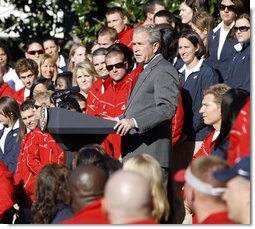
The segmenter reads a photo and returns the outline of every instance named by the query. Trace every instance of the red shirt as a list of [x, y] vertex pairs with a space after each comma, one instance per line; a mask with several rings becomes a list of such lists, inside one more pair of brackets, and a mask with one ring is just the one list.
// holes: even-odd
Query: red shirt
[[132, 41], [133, 37], [134, 29], [137, 27], [143, 25], [144, 22], [139, 22], [135, 27], [135, 28], [131, 28], [122, 35], [121, 40], [119, 37], [119, 42], [126, 45], [128, 47], [133, 51]]
[[143, 69], [141, 64], [140, 64], [129, 74], [125, 76], [124, 77], [121, 82], [116, 82], [118, 83], [114, 84], [111, 78], [109, 85], [106, 90], [105, 92], [100, 98], [98, 102], [98, 105], [96, 113], [101, 117], [116, 117], [123, 114], [125, 111], [126, 105], [128, 98], [128, 97], [132, 90], [142, 70]]
[[7, 210], [8, 210], [13, 207], [14, 201], [14, 195], [13, 178], [12, 174], [4, 163], [0, 160], [0, 182], [1, 186], [0, 191], [0, 219], [1, 221]]
[[[98, 103], [97, 111], [96, 113], [101, 117], [116, 117], [121, 115], [125, 112], [127, 100], [143, 68], [141, 64], [136, 68], [129, 74], [124, 77], [122, 81], [115, 84], [114, 85], [112, 80], [111, 83], [108, 87], [106, 91], [101, 97]], [[110, 156], [114, 157], [119, 159], [121, 154], [121, 136], [118, 134], [109, 134], [102, 144], [102, 146]]]
[[132, 51], [132, 40], [134, 28], [127, 27], [125, 30], [118, 34], [119, 42], [120, 43], [124, 44], [125, 45], [131, 49]]
[[222, 212], [220, 212], [214, 213], [208, 216], [204, 221], [200, 222], [198, 222], [196, 216], [193, 217], [193, 224], [235, 224], [237, 223], [233, 221], [228, 218], [228, 212], [226, 211]]
[[98, 103], [99, 100], [103, 93], [102, 92], [102, 88], [104, 89], [104, 93], [106, 91], [108, 87], [111, 82], [111, 78], [109, 77], [105, 80], [101, 79], [103, 78], [98, 78], [93, 84], [91, 88], [88, 92], [87, 102], [86, 109], [86, 114], [92, 115], [96, 115], [96, 111]]
[[3, 83], [1, 87], [0, 88], [0, 97], [7, 96], [12, 96], [16, 93], [15, 92], [8, 84], [9, 83]]
[[25, 98], [24, 95], [26, 87], [21, 88], [20, 90], [16, 91], [13, 97], [16, 99], [19, 104], [22, 104], [25, 100], [29, 99], [29, 96]]
[[23, 139], [20, 152], [18, 158], [16, 173], [14, 177], [14, 181], [15, 185], [20, 185], [18, 184], [23, 183], [23, 188], [25, 191], [27, 196], [31, 196], [29, 197], [34, 201], [35, 183], [36, 177], [44, 165], [51, 163], [55, 163], [62, 164], [64, 163], [64, 153], [62, 149], [58, 145], [49, 133], [42, 133], [37, 127], [35, 130], [25, 135], [24, 139]]
[[109, 220], [103, 212], [102, 209], [102, 200], [100, 199], [95, 201], [94, 201], [88, 205], [83, 208], [83, 209], [70, 219], [60, 222], [60, 224], [110, 224]]
[[229, 136], [229, 141], [228, 156], [227, 160], [229, 165], [232, 166], [236, 163], [237, 159], [240, 159], [245, 156], [250, 155], [250, 98], [248, 98], [247, 102], [241, 110], [237, 117], [235, 122], [232, 127]]
[[207, 156], [210, 155], [211, 151], [215, 144], [217, 138], [214, 139], [214, 141], [212, 141], [214, 133], [215, 133], [215, 130], [214, 130], [210, 132], [205, 138], [200, 148], [197, 153], [193, 156], [193, 159], [203, 156]]
[[177, 109], [176, 107], [176, 111], [172, 119], [172, 144], [175, 145], [178, 141], [181, 135], [184, 121], [184, 114], [182, 98], [181, 92], [179, 95]]

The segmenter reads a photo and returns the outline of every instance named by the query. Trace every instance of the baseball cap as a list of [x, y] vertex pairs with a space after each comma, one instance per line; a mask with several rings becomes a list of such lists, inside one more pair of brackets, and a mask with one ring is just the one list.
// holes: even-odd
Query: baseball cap
[[239, 161], [232, 167], [228, 169], [221, 170], [214, 173], [214, 177], [219, 180], [226, 181], [231, 179], [237, 176], [240, 176], [245, 178], [248, 180], [250, 180], [250, 156], [245, 156], [247, 157], [244, 157]]

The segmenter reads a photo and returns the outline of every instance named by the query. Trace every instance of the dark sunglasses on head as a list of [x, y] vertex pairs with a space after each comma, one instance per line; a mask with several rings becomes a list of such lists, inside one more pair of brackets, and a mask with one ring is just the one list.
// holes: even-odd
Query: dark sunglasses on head
[[224, 10], [227, 8], [228, 11], [235, 11], [236, 9], [235, 5], [228, 5], [220, 4], [219, 6], [219, 10], [223, 11]]
[[32, 51], [27, 51], [27, 53], [31, 55], [35, 55], [37, 52], [40, 56], [40, 54], [44, 54], [44, 50], [30, 50]]
[[241, 32], [247, 32], [250, 28], [251, 27], [245, 26], [238, 26], [240, 27], [235, 26], [234, 29], [235, 33], [236, 32], [239, 30]]
[[125, 62], [119, 62], [121, 63], [117, 63], [113, 65], [106, 65], [106, 69], [109, 71], [113, 70], [114, 67], [118, 69], [123, 67]]

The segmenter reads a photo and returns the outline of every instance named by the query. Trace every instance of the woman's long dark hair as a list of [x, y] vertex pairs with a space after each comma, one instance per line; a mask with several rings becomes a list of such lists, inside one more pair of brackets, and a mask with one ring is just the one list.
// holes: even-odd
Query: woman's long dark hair
[[160, 24], [162, 25], [157, 25], [157, 29], [158, 27], [162, 37], [161, 51], [160, 52], [166, 60], [167, 60], [171, 63], [173, 63], [174, 59], [177, 55], [178, 39], [178, 34], [176, 30], [174, 29], [169, 25], [165, 24]]
[[35, 194], [36, 198], [31, 208], [32, 220], [34, 224], [49, 224], [54, 218], [57, 212], [58, 205], [61, 204], [68, 206], [70, 203], [70, 194], [67, 187], [67, 183], [70, 173], [70, 169], [66, 165], [53, 163], [54, 164], [49, 164], [44, 166], [40, 172], [37, 177], [36, 186], [36, 190]]
[[249, 92], [243, 89], [239, 88], [232, 88], [225, 93], [222, 99], [221, 106], [221, 113], [222, 119], [220, 133], [216, 141], [214, 148], [214, 150], [221, 147], [227, 140], [229, 135], [231, 128], [235, 121], [237, 116], [244, 105], [246, 101], [249, 96]]
[[9, 127], [13, 128], [17, 120], [19, 120], [19, 128], [18, 135], [16, 141], [17, 142], [21, 142], [25, 134], [25, 129], [24, 125], [22, 121], [18, 102], [12, 97], [8, 96], [4, 96], [0, 98], [0, 112], [7, 117], [9, 117], [10, 118], [11, 126]]

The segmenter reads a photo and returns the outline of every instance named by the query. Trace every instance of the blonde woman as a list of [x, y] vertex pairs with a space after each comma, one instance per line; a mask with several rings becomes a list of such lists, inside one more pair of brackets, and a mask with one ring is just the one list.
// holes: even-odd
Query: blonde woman
[[86, 49], [85, 45], [84, 45], [80, 43], [75, 43], [71, 48], [69, 53], [68, 62], [68, 70], [72, 72], [73, 72], [74, 68], [78, 63], [83, 62], [86, 58]]
[[129, 159], [124, 163], [123, 168], [125, 170], [129, 170], [137, 172], [143, 175], [149, 179], [151, 184], [152, 194], [152, 195], [154, 199], [154, 209], [152, 213], [152, 216], [156, 219], [160, 221], [167, 221], [169, 214], [170, 208], [166, 193], [163, 186], [163, 178], [160, 165], [159, 164], [156, 159], [151, 156], [147, 154], [144, 154], [140, 155], [136, 155]]
[[73, 76], [73, 86], [78, 86], [80, 90], [80, 93], [83, 94], [87, 99], [89, 89], [93, 86], [92, 85], [97, 78], [97, 74], [92, 63], [88, 60], [86, 60], [76, 65], [74, 69]]
[[52, 80], [54, 82], [56, 78], [58, 72], [57, 71], [57, 66], [54, 60], [51, 55], [47, 54], [43, 54], [39, 59], [38, 64], [39, 73], [39, 77], [40, 77]]

